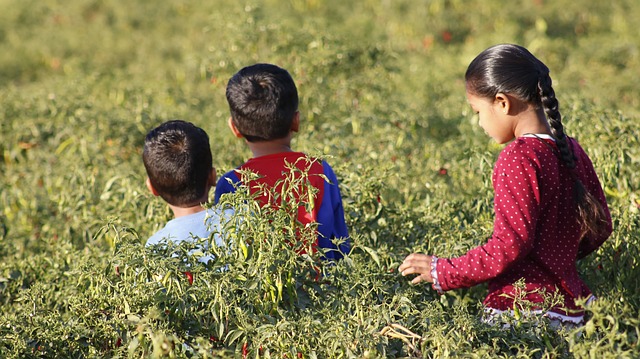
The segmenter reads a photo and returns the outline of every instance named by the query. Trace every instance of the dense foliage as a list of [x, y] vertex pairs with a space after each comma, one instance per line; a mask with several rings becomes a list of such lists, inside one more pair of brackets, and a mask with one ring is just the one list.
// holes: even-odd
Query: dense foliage
[[[639, 358], [640, 232], [640, 140], [637, 125], [640, 112], [640, 42], [635, 27], [640, 19], [640, 3], [634, 0], [606, 2], [525, 0], [509, 2], [447, 0], [341, 1], [296, 0], [230, 1], [0, 0], [0, 352], [2, 357], [400, 357]], [[578, 138], [591, 157], [605, 187], [616, 231], [599, 251], [579, 263], [580, 272], [599, 298], [589, 309], [586, 327], [561, 332], [523, 320], [507, 329], [488, 326], [479, 321], [485, 286], [438, 295], [426, 286], [412, 286], [394, 270], [411, 250], [454, 256], [483, 242], [492, 233], [491, 167], [501, 147], [491, 142], [478, 126], [464, 98], [463, 74], [469, 61], [484, 48], [501, 41], [523, 44], [550, 66], [568, 133]], [[179, 118], [194, 122], [210, 133], [215, 165], [221, 173], [242, 163], [250, 154], [225, 126], [228, 112], [223, 92], [228, 78], [241, 67], [257, 62], [273, 62], [290, 70], [300, 90], [302, 128], [294, 143], [295, 148], [327, 159], [338, 173], [354, 249], [350, 256], [336, 265], [319, 264], [316, 255], [301, 257], [285, 242], [296, 230], [285, 212], [260, 213], [237, 197], [233, 203], [245, 220], [232, 221], [224, 228], [231, 250], [218, 250], [216, 262], [202, 265], [187, 247], [145, 249], [144, 240], [171, 217], [164, 203], [147, 192], [140, 154], [145, 132], [165, 120]]]

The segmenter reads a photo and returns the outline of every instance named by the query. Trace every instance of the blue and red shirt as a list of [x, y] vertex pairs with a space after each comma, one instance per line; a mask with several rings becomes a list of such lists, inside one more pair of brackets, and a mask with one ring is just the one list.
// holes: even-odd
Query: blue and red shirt
[[[218, 180], [215, 191], [215, 204], [219, 201], [221, 196], [226, 193], [233, 193], [239, 184], [246, 184], [252, 195], [256, 195], [263, 206], [268, 204], [278, 206], [277, 200], [270, 197], [271, 191], [260, 191], [260, 188], [275, 188], [275, 193], [279, 193], [285, 177], [293, 173], [296, 177], [302, 173], [308, 173], [308, 183], [317, 190], [312, 199], [313, 203], [308, 212], [304, 205], [298, 206], [298, 219], [302, 225], [317, 223], [318, 236], [314, 248], [328, 249], [323, 256], [328, 259], [339, 259], [350, 250], [350, 244], [348, 240], [348, 232], [344, 217], [344, 210], [336, 176], [329, 164], [325, 161], [319, 161], [300, 152], [283, 152], [279, 153], [252, 158], [239, 167], [226, 173]], [[247, 183], [242, 183], [240, 170], [249, 170], [259, 175], [258, 179], [253, 179]], [[334, 243], [334, 239], [345, 239], [339, 246]], [[287, 164], [297, 167], [300, 171], [291, 171]], [[297, 203], [301, 203], [307, 198], [301, 198]]]

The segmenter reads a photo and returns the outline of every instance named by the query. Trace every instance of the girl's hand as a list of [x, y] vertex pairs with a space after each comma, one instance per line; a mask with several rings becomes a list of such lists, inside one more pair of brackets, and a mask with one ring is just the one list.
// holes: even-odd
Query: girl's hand
[[399, 267], [399, 272], [404, 276], [412, 274], [419, 274], [410, 282], [414, 285], [423, 281], [431, 283], [434, 281], [431, 275], [431, 270], [432, 256], [424, 254], [418, 253], [413, 253], [406, 257], [403, 262]]

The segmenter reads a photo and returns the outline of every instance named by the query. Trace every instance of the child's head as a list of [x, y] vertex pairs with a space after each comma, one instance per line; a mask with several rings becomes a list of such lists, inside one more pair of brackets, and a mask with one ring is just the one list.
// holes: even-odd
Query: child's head
[[212, 157], [208, 136], [205, 131], [191, 123], [179, 120], [173, 120], [164, 123], [150, 131], [146, 136], [143, 153], [143, 161], [148, 177], [147, 184], [154, 194], [161, 196], [168, 203], [177, 207], [188, 207], [197, 205], [206, 200], [210, 188], [215, 181], [215, 171], [212, 165]]
[[246, 140], [250, 142], [269, 141], [286, 137], [289, 133], [298, 110], [298, 95], [296, 86], [290, 74], [285, 70], [277, 66], [269, 64], [256, 64], [242, 69], [229, 80], [226, 91], [226, 95], [230, 108], [233, 125]]
[[558, 144], [564, 161], [571, 168], [575, 167], [574, 159], [567, 144], [558, 103], [553, 89], [548, 67], [523, 47], [511, 44], [501, 44], [490, 47], [478, 55], [469, 65], [465, 75], [467, 93], [482, 98], [492, 101], [499, 94], [509, 95], [516, 99], [537, 109], [541, 108], [544, 112], [552, 133]]

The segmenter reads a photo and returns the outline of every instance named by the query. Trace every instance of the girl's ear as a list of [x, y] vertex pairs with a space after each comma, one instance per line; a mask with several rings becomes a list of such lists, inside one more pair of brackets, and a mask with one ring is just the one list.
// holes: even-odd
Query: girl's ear
[[244, 137], [236, 127], [233, 122], [233, 121], [232, 117], [229, 117], [228, 121], [228, 125], [235, 137], [240, 138]]
[[494, 104], [498, 106], [498, 110], [502, 112], [502, 113], [506, 115], [510, 112], [512, 105], [511, 101], [512, 102], [511, 98], [507, 95], [503, 93], [497, 93], [495, 96], [494, 100]]
[[299, 111], [296, 111], [291, 125], [290, 131], [294, 132], [298, 132], [299, 131], [300, 119], [300, 115]]
[[147, 177], [145, 183], [150, 192], [155, 196], [159, 196], [159, 194], [155, 188], [153, 186], [150, 181], [149, 177]]

